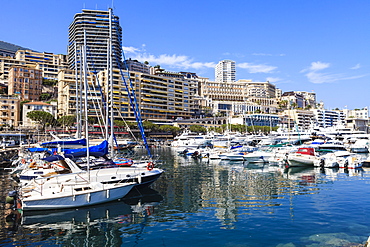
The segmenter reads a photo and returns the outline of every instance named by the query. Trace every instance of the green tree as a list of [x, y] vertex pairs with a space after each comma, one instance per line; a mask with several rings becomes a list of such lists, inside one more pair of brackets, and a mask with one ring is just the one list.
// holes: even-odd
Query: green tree
[[280, 109], [286, 109], [288, 105], [289, 101], [288, 103], [288, 100], [281, 100], [278, 104]]
[[119, 120], [114, 120], [114, 125], [120, 127], [125, 127], [126, 125], [125, 121]]
[[148, 132], [154, 131], [158, 129], [158, 125], [155, 124], [149, 121], [143, 121], [143, 124], [144, 130], [150, 131]]
[[47, 112], [43, 111], [32, 111], [27, 113], [27, 117], [36, 122], [42, 126], [42, 130], [45, 130], [45, 127], [48, 126], [52, 126], [56, 125], [57, 122], [53, 115]]
[[309, 110], [313, 107], [311, 105], [307, 105], [305, 108], [305, 110]]
[[222, 134], [223, 132], [223, 128], [221, 127], [209, 127], [208, 131], [209, 130], [210, 131], [214, 131], [214, 132]]
[[129, 128], [132, 129], [138, 129], [138, 126], [136, 122], [126, 122]]
[[51, 94], [47, 93], [42, 93], [39, 98], [41, 102], [42, 101], [46, 101], [48, 100], [53, 96]]
[[203, 133], [203, 134], [207, 133], [207, 129], [205, 127], [198, 125], [191, 125], [193, 126], [189, 126], [191, 127], [189, 128], [191, 132], [199, 133]]
[[74, 125], [76, 121], [76, 117], [72, 115], [67, 115], [69, 116], [63, 116], [57, 119], [58, 124], [64, 127], [69, 127]]
[[44, 77], [42, 84], [46, 86], [55, 86], [58, 82], [57, 80], [51, 79], [45, 79]]
[[177, 136], [181, 131], [182, 130], [178, 127], [177, 127], [170, 125], [163, 125], [159, 127], [159, 130], [165, 132], [171, 132], [173, 136]]

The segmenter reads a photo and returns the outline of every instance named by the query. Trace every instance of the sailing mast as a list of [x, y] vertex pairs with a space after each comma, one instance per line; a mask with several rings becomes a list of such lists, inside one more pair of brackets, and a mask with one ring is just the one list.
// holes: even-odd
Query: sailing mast
[[109, 34], [108, 51], [109, 49], [108, 57], [109, 61], [108, 65], [109, 69], [109, 73], [110, 97], [110, 131], [111, 135], [109, 141], [110, 141], [111, 153], [111, 157], [113, 157], [113, 153], [114, 149], [113, 147], [114, 129], [114, 124], [113, 105], [113, 66], [112, 62], [113, 62], [112, 42], [112, 8], [109, 8]]
[[76, 41], [74, 45], [75, 55], [75, 81], [76, 99], [76, 106], [75, 104], [76, 110], [76, 117], [77, 127], [76, 138], [81, 138], [81, 117], [79, 95], [80, 95], [78, 75], [79, 68], [78, 67], [77, 47], [77, 45]]
[[[84, 105], [85, 125], [85, 133], [86, 143], [87, 149], [86, 147], [87, 161], [87, 171], [90, 171], [90, 160], [89, 155], [90, 153], [89, 148], [89, 144], [88, 125], [88, 88], [87, 71], [87, 67], [86, 48], [86, 30], [84, 30], [84, 44], [82, 50], [83, 51], [82, 56], [83, 69], [84, 89], [84, 95], [85, 93], [84, 101]], [[88, 178], [90, 182], [90, 172], [88, 172]]]

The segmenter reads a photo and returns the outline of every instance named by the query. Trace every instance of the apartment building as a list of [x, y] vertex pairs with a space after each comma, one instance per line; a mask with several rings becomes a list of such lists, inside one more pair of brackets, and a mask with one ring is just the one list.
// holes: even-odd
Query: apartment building
[[226, 83], [230, 83], [235, 82], [236, 78], [236, 66], [235, 61], [229, 60], [221, 60], [223, 61], [219, 61], [217, 65], [215, 67], [215, 81], [217, 82]]
[[[111, 36], [112, 44], [112, 55], [119, 60], [113, 59], [113, 68], [121, 68], [122, 46], [122, 29], [119, 23], [119, 16], [114, 16], [111, 9], [107, 11], [97, 10], [89, 10], [85, 9], [80, 13], [75, 14], [73, 22], [69, 25], [68, 58], [69, 69], [75, 69], [76, 57], [78, 61], [81, 54], [80, 50], [86, 40], [87, 52], [86, 54], [88, 66], [91, 71], [95, 71], [97, 72], [105, 70], [107, 68], [108, 40]], [[113, 30], [110, 33], [110, 22]], [[84, 37], [86, 38], [84, 42]]]
[[36, 101], [32, 101], [34, 102], [30, 102], [23, 104], [22, 116], [23, 124], [21, 125], [29, 127], [32, 126], [37, 126], [37, 122], [33, 121], [27, 117], [27, 114], [32, 111], [42, 111], [47, 112], [56, 117], [57, 110], [57, 106], [55, 102], [55, 104], [49, 104], [44, 102]]
[[[113, 82], [112, 87], [108, 82], [107, 71], [102, 71], [98, 73], [96, 79], [93, 75], [89, 76], [89, 87], [94, 88], [94, 91], [88, 94], [89, 107], [89, 116], [103, 116], [97, 106], [98, 104], [106, 101], [110, 107], [112, 98], [114, 120], [136, 121], [135, 114], [129, 101], [135, 102], [133, 95], [129, 96], [126, 88], [133, 88], [135, 91], [135, 96], [142, 119], [160, 123], [170, 123], [177, 118], [192, 118], [194, 105], [193, 96], [196, 89], [196, 81], [192, 79], [186, 79], [183, 74], [181, 78], [172, 78], [169, 73], [165, 75], [154, 75], [131, 71], [128, 75], [125, 71], [124, 80], [123, 80], [119, 70], [115, 69], [113, 72]], [[76, 113], [75, 78], [74, 71], [70, 70], [64, 70], [59, 72], [58, 99], [58, 112], [59, 116], [68, 115], [73, 115]], [[99, 86], [101, 84], [101, 95]], [[181, 75], [176, 72], [176, 76]]]
[[42, 70], [43, 74], [43, 78], [53, 80], [57, 80], [58, 76], [58, 70], [64, 69], [68, 67], [67, 55], [59, 54], [55, 54], [47, 52], [37, 52], [29, 50], [18, 50], [15, 55], [15, 59], [21, 61], [31, 64], [38, 64], [38, 69]]
[[368, 107], [365, 107], [361, 109], [348, 110], [350, 109], [344, 109], [342, 110], [346, 117], [349, 118], [358, 118], [367, 119], [369, 118], [369, 114]]
[[207, 80], [199, 80], [198, 95], [206, 101], [203, 105], [207, 107], [212, 107], [214, 113], [219, 112], [225, 112], [232, 109], [235, 114], [246, 112], [253, 112], [257, 110], [264, 112], [275, 113], [277, 108], [277, 101], [275, 95], [276, 86], [268, 82], [254, 82], [250, 80], [239, 80], [233, 83], [214, 82]]
[[304, 103], [305, 107], [316, 108], [317, 103], [316, 100], [316, 93], [314, 92], [297, 91], [293, 91], [294, 93], [302, 95], [304, 99]]
[[39, 100], [42, 90], [42, 71], [34, 67], [28, 66], [14, 66], [9, 69], [8, 90], [8, 95], [19, 95], [21, 100]]
[[15, 57], [0, 57], [0, 83], [8, 84], [9, 74], [11, 67], [16, 66], [27, 66], [38, 69], [42, 70], [42, 77], [46, 79], [57, 80], [58, 76], [58, 71], [67, 67], [67, 56], [59, 54], [59, 55], [43, 52], [45, 53], [36, 52], [29, 50], [19, 50], [15, 52]]
[[246, 84], [247, 88], [246, 87], [248, 97], [271, 98], [276, 98], [276, 86], [268, 81], [264, 82], [255, 82], [248, 80], [239, 80], [236, 82]]
[[[79, 74], [76, 79], [75, 70], [64, 69], [59, 71], [58, 78], [58, 117], [70, 115], [81, 115], [85, 100], [85, 94], [84, 83], [81, 82]], [[89, 73], [87, 77], [87, 83], [88, 87], [87, 94], [87, 102], [88, 116], [95, 118], [102, 115], [102, 109], [104, 97], [102, 94], [102, 86], [97, 79], [97, 78], [93, 73]]]
[[9, 72], [10, 68], [13, 66], [29, 66], [34, 67], [38, 65], [35, 63], [18, 60], [12, 57], [0, 57], [0, 83], [7, 85], [8, 84]]
[[311, 128], [317, 121], [317, 116], [313, 111], [305, 110], [294, 109], [292, 110], [286, 110], [280, 115], [284, 115], [288, 117], [289, 127], [290, 129], [292, 126], [296, 126], [301, 130], [307, 130]]
[[[196, 80], [192, 79], [186, 79], [183, 74], [167, 72], [155, 75], [136, 72], [131, 71], [129, 75], [125, 74], [125, 81], [115, 75], [119, 75], [118, 71], [114, 71], [113, 96], [115, 108], [119, 109], [124, 118], [135, 121], [135, 116], [130, 104], [126, 88], [126, 84], [134, 89], [136, 98], [141, 114], [142, 119], [155, 122], [168, 123], [177, 118], [190, 118], [193, 114], [194, 103], [193, 99], [196, 89]], [[105, 91], [107, 91], [106, 77], [104, 77], [102, 81], [104, 81]]]
[[201, 81], [200, 84], [199, 91], [199, 95], [204, 98], [207, 98], [212, 100], [221, 101], [238, 101], [242, 102], [246, 101], [248, 97], [247, 90], [247, 84], [241, 83], [229, 83], [219, 82], [205, 81]]
[[324, 127], [324, 128], [333, 126], [338, 125], [344, 125], [345, 123], [346, 116], [345, 115], [342, 111], [329, 110], [319, 109], [315, 109], [311, 112], [313, 112], [315, 117], [316, 123], [319, 127]]
[[124, 62], [124, 68], [130, 70], [128, 71], [132, 71], [149, 74], [150, 72], [150, 66], [146, 64], [140, 62], [136, 60], [132, 60], [131, 58], [125, 61]]
[[19, 97], [12, 97], [0, 96], [0, 125], [5, 126], [19, 126], [20, 122], [20, 101]]

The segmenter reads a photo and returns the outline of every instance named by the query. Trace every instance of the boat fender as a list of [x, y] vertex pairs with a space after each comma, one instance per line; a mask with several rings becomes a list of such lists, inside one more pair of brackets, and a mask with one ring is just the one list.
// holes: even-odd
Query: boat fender
[[49, 163], [45, 162], [42, 167], [44, 169], [49, 169], [50, 167]]
[[148, 169], [150, 171], [154, 169], [154, 164], [151, 162], [150, 161], [147, 165], [146, 169], [147, 167], [147, 171]]
[[14, 197], [8, 196], [6, 196], [6, 203], [10, 204], [14, 204], [14, 199], [15, 201]]
[[29, 168], [36, 168], [36, 162], [31, 162], [29, 166]]
[[23, 164], [27, 163], [26, 162], [25, 159], [22, 159], [21, 162]]

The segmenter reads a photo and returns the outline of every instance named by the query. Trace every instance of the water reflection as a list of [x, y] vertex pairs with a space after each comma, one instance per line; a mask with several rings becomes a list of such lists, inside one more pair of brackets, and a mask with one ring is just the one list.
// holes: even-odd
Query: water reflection
[[[154, 154], [160, 154], [160, 167], [166, 171], [152, 186], [152, 190], [127, 197], [120, 201], [84, 209], [24, 215], [21, 220], [10, 226], [8, 233], [15, 232], [6, 237], [7, 244], [13, 241], [17, 245], [28, 243], [36, 243], [40, 245], [54, 244], [83, 246], [92, 245], [106, 246], [135, 245], [153, 245], [157, 243], [168, 246], [187, 246], [189, 239], [196, 246], [203, 246], [208, 244], [201, 241], [211, 241], [219, 246], [236, 245], [261, 246], [277, 246], [276, 239], [280, 239], [284, 243], [294, 242], [298, 246], [302, 246], [303, 239], [318, 233], [323, 233], [330, 230], [334, 232], [335, 227], [343, 227], [343, 223], [338, 221], [344, 213], [337, 201], [342, 200], [342, 204], [352, 203], [352, 196], [359, 196], [359, 191], [353, 195], [346, 189], [348, 199], [341, 198], [333, 188], [339, 190], [348, 184], [335, 183], [348, 180], [369, 179], [365, 168], [348, 170], [331, 168], [286, 168], [262, 163], [258, 164], [201, 159], [179, 156], [170, 148], [153, 149]], [[353, 226], [357, 221], [353, 220], [345, 226]], [[353, 218], [353, 214], [347, 215], [346, 220]], [[370, 201], [362, 205], [370, 205]], [[179, 243], [183, 239], [183, 244]]]
[[[49, 210], [46, 212], [24, 212], [23, 216], [14, 211], [7, 215], [8, 234], [13, 237], [7, 240], [21, 244], [30, 241], [30, 235], [33, 241], [49, 243], [78, 246], [89, 246], [97, 244], [100, 246], [117, 246], [122, 243], [121, 232], [122, 227], [126, 229], [133, 225], [140, 225], [140, 229], [146, 226], [142, 223], [155, 212], [155, 208], [164, 199], [158, 192], [149, 188], [138, 191], [133, 191], [124, 198], [118, 201], [103, 204], [89, 207], [85, 207], [73, 210]], [[130, 231], [130, 234], [140, 234], [142, 229]], [[27, 233], [28, 237], [25, 240], [22, 233]]]
[[261, 211], [265, 214], [274, 214], [277, 207], [288, 205], [290, 209], [295, 206], [292, 202], [292, 196], [315, 194], [320, 192], [319, 184], [330, 183], [339, 175], [347, 175], [360, 174], [359, 170], [342, 170], [334, 168], [295, 167], [287, 169], [279, 166], [272, 166], [266, 163], [248, 164], [247, 162], [237, 161], [197, 159], [189, 157], [176, 155], [173, 150], [164, 151], [166, 159], [164, 165], [167, 171], [160, 181], [155, 184], [155, 188], [159, 190], [167, 199], [166, 203], [167, 207], [184, 212], [191, 212], [195, 213], [201, 210], [212, 212], [224, 228], [234, 228], [233, 223], [237, 222], [240, 215], [252, 215], [257, 211]]

